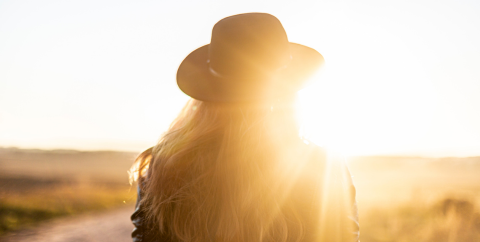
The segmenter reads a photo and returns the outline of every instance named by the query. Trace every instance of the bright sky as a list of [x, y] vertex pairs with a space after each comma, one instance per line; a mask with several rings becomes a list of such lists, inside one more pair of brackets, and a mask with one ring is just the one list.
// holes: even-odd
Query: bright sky
[[305, 132], [315, 142], [340, 149], [349, 154], [390, 154], [434, 156], [480, 156], [480, 1], [433, 1], [419, 0], [387, 1], [330, 0], [320, 1], [107, 1], [24, 1], [0, 0], [0, 146], [52, 149], [56, 148], [129, 150], [138, 151], [153, 145], [175, 116], [188, 98], [176, 87], [175, 78], [177, 67], [186, 55], [198, 47], [209, 43], [212, 26], [223, 17], [244, 12], [268, 12], [278, 17], [284, 25], [290, 41], [316, 48], [326, 59], [324, 70], [310, 87], [300, 93]]

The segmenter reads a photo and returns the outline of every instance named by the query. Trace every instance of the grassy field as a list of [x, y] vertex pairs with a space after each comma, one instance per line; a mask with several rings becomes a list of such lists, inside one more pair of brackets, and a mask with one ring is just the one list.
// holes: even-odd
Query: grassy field
[[136, 188], [129, 185], [127, 171], [136, 155], [132, 153], [110, 152], [47, 151], [34, 150], [0, 149], [0, 235], [19, 229], [31, 226], [56, 217], [67, 216], [102, 210], [126, 205], [135, 202], [136, 196]]
[[[452, 242], [465, 242], [480, 241], [480, 157], [464, 158], [371, 157], [348, 158], [348, 162], [357, 190], [357, 199], [359, 208], [362, 242], [415, 242], [419, 241]], [[127, 171], [135, 157], [135, 153], [106, 152], [52, 151], [4, 149], [0, 149], [0, 234], [35, 224], [55, 217], [72, 215], [116, 207], [135, 202], [136, 190], [128, 184]]]
[[480, 241], [480, 157], [462, 158], [436, 158], [388, 157], [363, 157], [349, 159], [349, 165], [357, 190], [357, 199], [359, 206], [361, 237], [361, 242], [411, 242], [415, 241], [434, 242], [467, 242]]

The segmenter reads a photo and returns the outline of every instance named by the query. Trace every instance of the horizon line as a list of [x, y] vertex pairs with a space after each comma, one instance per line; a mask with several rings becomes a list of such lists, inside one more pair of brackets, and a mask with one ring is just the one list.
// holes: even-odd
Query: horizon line
[[[0, 146], [0, 149], [11, 150], [35, 151], [54, 152], [108, 152], [131, 153], [136, 153], [140, 154], [143, 150], [139, 151], [122, 149], [92, 149], [70, 148], [32, 148], [34, 147], [25, 148], [14, 146]], [[418, 158], [431, 159], [454, 158], [471, 158], [480, 157], [480, 155], [460, 156], [433, 156], [425, 155], [403, 154], [367, 154], [365, 155], [344, 155], [347, 157], [374, 157], [407, 158]]]

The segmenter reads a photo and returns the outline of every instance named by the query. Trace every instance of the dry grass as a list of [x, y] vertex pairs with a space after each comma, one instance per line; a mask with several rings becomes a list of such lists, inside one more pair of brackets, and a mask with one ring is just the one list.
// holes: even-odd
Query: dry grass
[[357, 198], [359, 205], [361, 232], [361, 242], [367, 242], [431, 242], [467, 242], [480, 241], [480, 158], [444, 158], [440, 159], [426, 158], [382, 157], [364, 157], [350, 159], [350, 169], [354, 177], [357, 189]]
[[40, 222], [54, 218], [63, 216], [67, 216], [102, 210], [120, 206], [127, 204], [131, 204], [135, 199], [136, 191], [128, 186], [122, 186], [107, 184], [88, 184], [76, 183], [55, 182], [48, 184], [43, 184], [44, 187], [33, 189], [26, 191], [3, 191], [0, 196], [0, 235], [4, 233], [28, 226], [34, 225]]
[[445, 198], [431, 204], [424, 204], [417, 202], [412, 202], [402, 206], [373, 209], [366, 211], [361, 220], [362, 230], [361, 241], [380, 242], [409, 242], [413, 241], [436, 242], [467, 242], [480, 241], [480, 213], [474, 201], [456, 198]]
[[12, 231], [34, 225], [53, 218], [103, 210], [135, 202], [136, 194], [136, 189], [128, 184], [127, 170], [132, 163], [136, 154], [116, 152], [92, 152], [58, 151], [18, 150], [0, 149], [0, 235]]

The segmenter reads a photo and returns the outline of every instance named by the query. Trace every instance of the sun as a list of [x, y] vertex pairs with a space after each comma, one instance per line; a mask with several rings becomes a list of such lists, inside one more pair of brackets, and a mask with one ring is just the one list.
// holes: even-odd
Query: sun
[[300, 125], [300, 135], [304, 138], [318, 145], [333, 151], [339, 152], [345, 154], [351, 154], [357, 148], [348, 142], [348, 130], [345, 126], [345, 122], [341, 122], [348, 118], [340, 112], [331, 114], [334, 109], [341, 110], [341, 104], [328, 104], [324, 102], [326, 98], [318, 95], [307, 89], [300, 91], [297, 98], [297, 119]]
[[414, 88], [409, 85], [400, 85], [395, 82], [381, 82], [358, 77], [338, 74], [341, 70], [329, 70], [313, 77], [308, 86], [297, 93], [297, 118], [301, 128], [300, 132], [303, 137], [321, 146], [348, 156], [361, 155], [402, 155], [414, 152], [421, 142], [423, 137], [428, 134], [429, 127], [432, 122], [431, 114], [434, 109], [432, 103], [434, 99], [431, 88], [422, 84], [421, 80], [416, 81]]
[[340, 153], [347, 156], [377, 153], [383, 153], [386, 147], [378, 140], [381, 130], [375, 129], [375, 123], [371, 123], [371, 119], [374, 119], [377, 114], [367, 113], [362, 113], [365, 111], [356, 109], [355, 106], [359, 101], [359, 97], [347, 92], [343, 81], [334, 79], [336, 78], [324, 72], [318, 74], [312, 78], [310, 85], [298, 92], [297, 99], [297, 119], [300, 125], [300, 135], [306, 139], [333, 152]]

